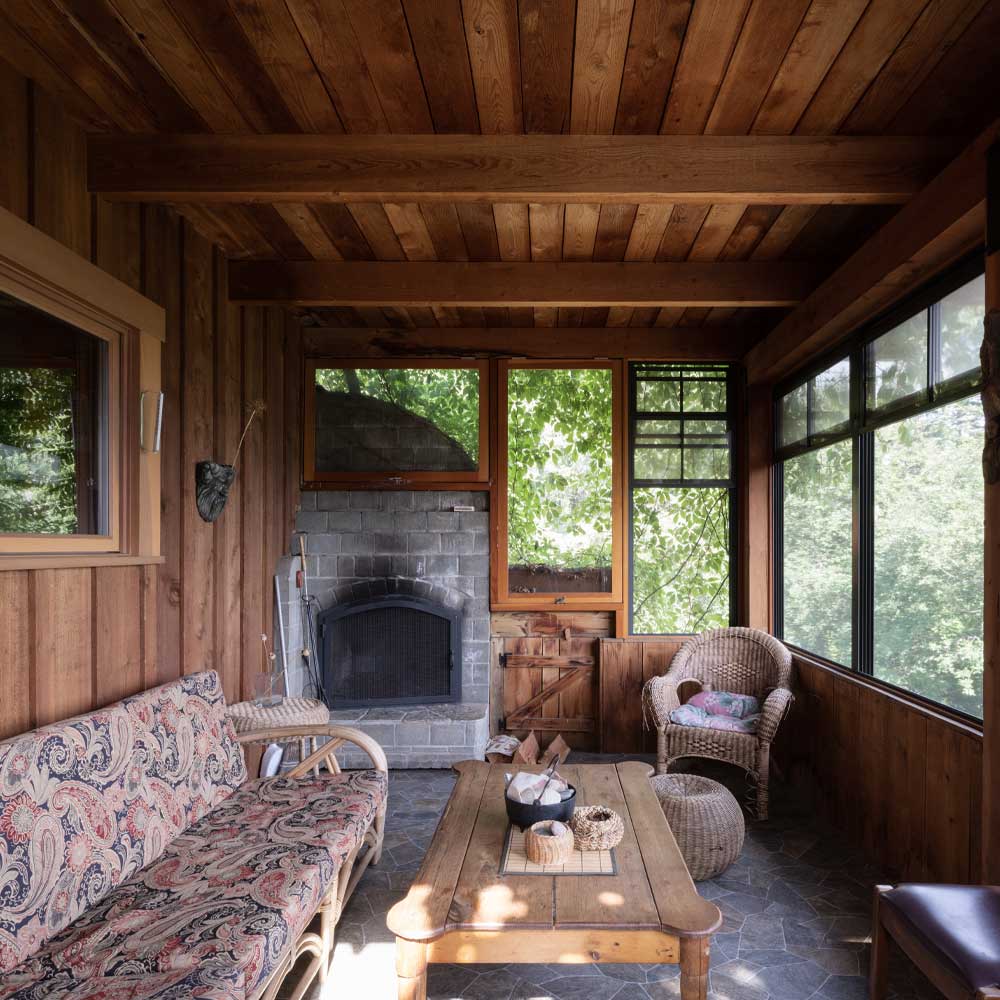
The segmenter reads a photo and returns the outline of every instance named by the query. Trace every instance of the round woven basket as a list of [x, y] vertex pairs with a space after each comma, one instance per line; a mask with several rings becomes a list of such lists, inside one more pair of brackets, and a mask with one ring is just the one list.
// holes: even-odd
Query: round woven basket
[[621, 816], [606, 806], [595, 805], [575, 809], [571, 822], [575, 838], [575, 845], [578, 850], [608, 850], [618, 845], [624, 836], [624, 824]]
[[661, 775], [651, 778], [651, 783], [693, 879], [697, 881], [713, 878], [727, 868], [740, 856], [745, 834], [745, 823], [742, 811], [736, 799], [722, 784], [701, 776], [681, 773]]
[[530, 861], [541, 864], [560, 864], [568, 860], [574, 848], [574, 839], [572, 830], [564, 824], [558, 823], [564, 829], [560, 835], [552, 835], [553, 826], [559, 821], [547, 820], [533, 824], [525, 833], [525, 853]]

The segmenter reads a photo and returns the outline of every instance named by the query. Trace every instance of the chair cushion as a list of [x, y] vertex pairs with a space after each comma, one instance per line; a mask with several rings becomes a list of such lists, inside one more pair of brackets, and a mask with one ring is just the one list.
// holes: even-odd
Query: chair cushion
[[703, 709], [710, 715], [741, 719], [760, 714], [760, 704], [758, 699], [751, 695], [711, 690], [698, 692], [688, 700], [686, 704]]
[[225, 716], [226, 706], [218, 673], [205, 671], [135, 695], [99, 711], [44, 727], [0, 744], [0, 975], [21, 963], [49, 939], [161, 855], [174, 838], [224, 800], [246, 779], [244, 755]]
[[761, 715], [754, 715], [744, 718], [737, 718], [726, 715], [720, 715], [710, 714], [706, 709], [687, 703], [671, 711], [669, 718], [671, 723], [684, 727], [709, 729], [750, 734], [756, 733]]
[[1000, 984], [1000, 887], [959, 885], [903, 884], [882, 894], [881, 903], [890, 907], [905, 921], [931, 952], [937, 953], [953, 966], [959, 977], [967, 983], [970, 993], [983, 988]]
[[[374, 770], [302, 779], [276, 778], [251, 781], [170, 844], [159, 859], [114, 891], [22, 965], [13, 970], [0, 987], [0, 999], [39, 1000], [43, 997], [125, 997], [140, 1000], [157, 996], [244, 999], [260, 986], [278, 963], [286, 947], [300, 935], [335, 880], [341, 864], [358, 844], [386, 797], [386, 774]], [[90, 992], [95, 982], [105, 982], [108, 993]]]

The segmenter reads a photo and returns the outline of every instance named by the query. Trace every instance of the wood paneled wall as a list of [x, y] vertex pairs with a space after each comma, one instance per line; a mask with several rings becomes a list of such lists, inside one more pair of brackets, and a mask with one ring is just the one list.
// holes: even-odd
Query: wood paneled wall
[[[287, 549], [298, 498], [298, 416], [300, 376], [299, 328], [278, 309], [236, 308], [228, 304], [224, 263], [220, 253], [168, 208], [108, 203], [87, 194], [83, 133], [46, 94], [0, 61], [0, 204], [158, 302], [167, 311], [167, 339], [162, 360], [165, 401], [162, 449], [162, 565], [0, 572], [0, 738], [109, 702], [153, 684], [208, 667], [220, 669], [231, 701], [247, 696], [262, 662], [260, 632], [271, 633], [272, 577], [278, 555]], [[230, 462], [242, 429], [247, 402], [262, 399], [268, 408], [248, 433], [229, 505], [214, 526], [201, 522], [194, 504], [194, 465], [203, 458]]]
[[980, 876], [982, 736], [975, 730], [829, 668], [795, 656], [796, 702], [778, 734], [774, 755], [796, 788], [812, 796], [818, 812], [872, 859], [903, 879], [943, 882], [976, 882]]
[[606, 639], [600, 642], [600, 695], [601, 751], [611, 753], [656, 753], [656, 731], [643, 729], [641, 690], [648, 679], [666, 672], [674, 655], [687, 637], [658, 638]]

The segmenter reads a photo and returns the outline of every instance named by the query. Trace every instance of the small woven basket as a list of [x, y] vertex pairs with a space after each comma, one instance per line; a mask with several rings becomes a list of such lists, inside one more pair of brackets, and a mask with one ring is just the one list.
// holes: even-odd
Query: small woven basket
[[558, 823], [564, 829], [561, 834], [553, 835], [552, 828], [557, 821], [547, 820], [533, 824], [525, 833], [525, 853], [530, 861], [540, 864], [560, 864], [569, 860], [574, 848], [574, 836], [572, 830], [564, 824]]
[[620, 815], [605, 806], [594, 805], [575, 809], [574, 814], [570, 822], [574, 832], [576, 849], [585, 851], [608, 850], [618, 845], [622, 840], [624, 833], [624, 823]]

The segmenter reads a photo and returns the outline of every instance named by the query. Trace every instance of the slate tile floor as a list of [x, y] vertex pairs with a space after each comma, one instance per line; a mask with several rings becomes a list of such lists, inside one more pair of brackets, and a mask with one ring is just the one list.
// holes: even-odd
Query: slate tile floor
[[[867, 996], [866, 978], [872, 884], [886, 879], [855, 852], [843, 847], [835, 834], [823, 830], [779, 788], [772, 790], [772, 818], [765, 824], [750, 823], [741, 859], [718, 879], [697, 884], [700, 892], [720, 906], [725, 922], [712, 941], [711, 1000], [864, 1000]], [[394, 940], [385, 926], [386, 911], [405, 893], [419, 865], [454, 783], [449, 771], [393, 771], [390, 780], [390, 802], [382, 864], [366, 873], [339, 924], [332, 974], [325, 987], [312, 990], [308, 1000], [352, 999], [395, 1000]], [[430, 966], [428, 995], [431, 1000], [653, 1000], [680, 996], [677, 966], [641, 965], [550, 966], [546, 965], [474, 966]], [[903, 958], [895, 955], [890, 972], [890, 996], [896, 1000], [935, 1000], [938, 995]], [[745, 791], [739, 771], [695, 763], [699, 771], [724, 781], [741, 799]], [[576, 754], [575, 761], [622, 759]]]

